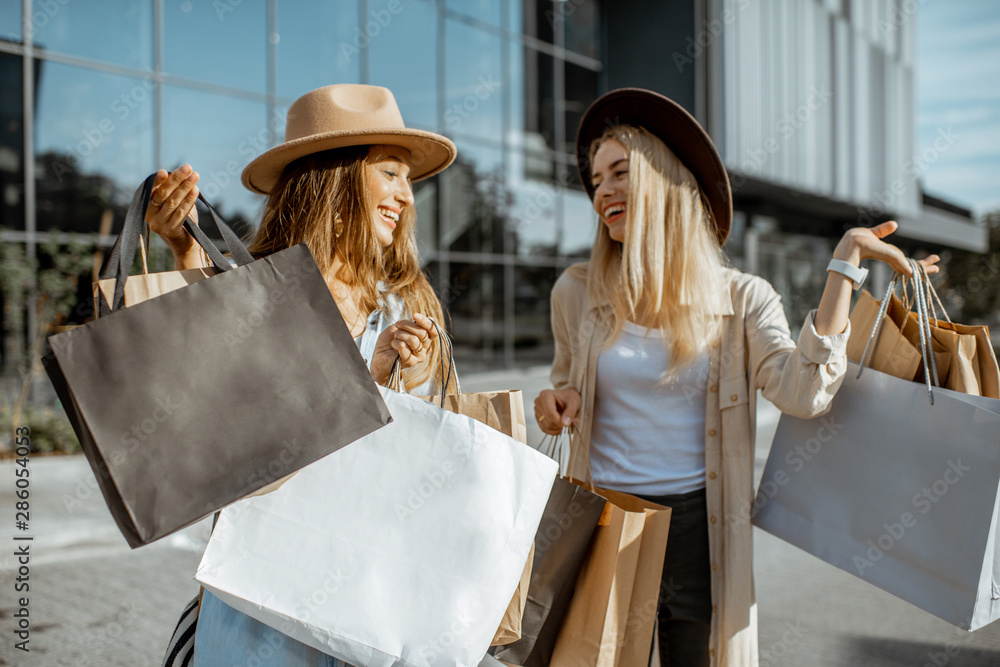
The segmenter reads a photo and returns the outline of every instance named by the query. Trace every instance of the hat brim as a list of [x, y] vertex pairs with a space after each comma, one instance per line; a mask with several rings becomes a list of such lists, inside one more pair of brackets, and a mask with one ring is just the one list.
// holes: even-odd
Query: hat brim
[[610, 92], [595, 100], [583, 115], [577, 134], [577, 163], [581, 180], [589, 196], [593, 200], [594, 190], [590, 176], [590, 147], [593, 141], [601, 137], [607, 128], [618, 125], [630, 125], [644, 128], [664, 142], [693, 174], [706, 198], [715, 220], [717, 240], [722, 247], [731, 228], [733, 214], [731, 189], [728, 173], [710, 137], [692, 115], [673, 100], [652, 91], [636, 88], [622, 88]]
[[457, 152], [455, 145], [446, 137], [427, 131], [412, 129], [373, 129], [367, 132], [347, 131], [336, 131], [313, 135], [286, 142], [268, 150], [250, 162], [242, 172], [242, 183], [252, 192], [268, 195], [277, 183], [286, 166], [297, 159], [315, 153], [338, 148], [368, 145], [392, 145], [407, 149], [411, 155], [409, 180], [416, 181], [431, 176], [443, 170], [455, 159]]

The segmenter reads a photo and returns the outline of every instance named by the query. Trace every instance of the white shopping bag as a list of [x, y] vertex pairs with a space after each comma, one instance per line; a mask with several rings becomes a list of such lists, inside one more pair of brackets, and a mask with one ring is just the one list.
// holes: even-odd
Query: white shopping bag
[[518, 584], [556, 473], [556, 463], [537, 451], [470, 418], [446, 411], [424, 400], [381, 389], [394, 422], [307, 467], [271, 494], [242, 500], [223, 511], [198, 569], [197, 580], [229, 605], [314, 648], [358, 666], [477, 666], [486, 652]]

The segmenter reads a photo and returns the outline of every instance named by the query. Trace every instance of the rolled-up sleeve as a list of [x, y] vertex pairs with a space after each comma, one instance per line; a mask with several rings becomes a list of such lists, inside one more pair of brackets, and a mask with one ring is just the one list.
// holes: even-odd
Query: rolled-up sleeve
[[842, 382], [847, 368], [846, 346], [850, 333], [850, 323], [843, 333], [831, 335], [819, 335], [814, 326], [815, 309], [806, 316], [797, 344], [792, 341], [780, 297], [766, 281], [756, 278], [752, 287], [748, 292], [749, 299], [746, 326], [750, 380], [754, 387], [761, 389], [763, 395], [784, 413], [801, 418], [812, 418], [826, 412], [834, 395]]

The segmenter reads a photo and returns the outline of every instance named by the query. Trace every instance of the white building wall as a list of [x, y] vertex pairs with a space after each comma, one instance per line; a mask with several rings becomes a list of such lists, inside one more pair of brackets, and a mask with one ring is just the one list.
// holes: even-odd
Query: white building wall
[[730, 170], [810, 193], [838, 199], [878, 214], [885, 211], [914, 214], [919, 213], [919, 192], [913, 175], [905, 173], [904, 166], [915, 151], [913, 81], [916, 18], [905, 14], [901, 0], [737, 0], [711, 0], [709, 14], [732, 20], [712, 46], [713, 55], [722, 65], [709, 69], [709, 77], [724, 77], [724, 82], [709, 81], [709, 91], [722, 91], [721, 111], [711, 116], [710, 129]]

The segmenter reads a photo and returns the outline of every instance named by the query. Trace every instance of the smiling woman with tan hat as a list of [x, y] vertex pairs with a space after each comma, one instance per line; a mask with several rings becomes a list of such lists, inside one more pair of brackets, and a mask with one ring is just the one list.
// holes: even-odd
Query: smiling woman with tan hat
[[[438, 134], [406, 128], [391, 91], [377, 86], [338, 84], [311, 91], [294, 102], [288, 112], [285, 141], [254, 159], [243, 171], [242, 182], [250, 190], [267, 195], [261, 221], [248, 249], [259, 258], [303, 242], [308, 245], [376, 381], [384, 384], [398, 355], [407, 387], [431, 394], [441, 382], [437, 334], [432, 321], [443, 322], [441, 306], [420, 267], [415, 244], [415, 210], [411, 182], [434, 175], [448, 166], [457, 155], [453, 142]], [[194, 665], [312, 665], [324, 667], [343, 664], [240, 613], [207, 592], [202, 597], [196, 635]], [[146, 217], [149, 227], [167, 241], [178, 269], [204, 266], [199, 247], [181, 226], [186, 217], [195, 215], [198, 174], [187, 164], [171, 173], [159, 171]]]
[[[352, 333], [358, 338], [378, 327], [378, 337], [368, 336], [359, 344], [376, 380], [384, 383], [397, 353], [404, 368], [412, 368], [406, 379], [410, 388], [429, 379], [439, 347], [432, 345], [436, 335], [427, 316], [442, 322], [442, 309], [419, 265], [414, 238], [416, 217], [411, 182], [434, 175], [449, 165], [457, 155], [453, 142], [438, 134], [406, 128], [391, 91], [377, 86], [338, 84], [311, 91], [294, 102], [288, 112], [285, 141], [254, 159], [243, 171], [242, 182], [249, 190], [268, 195], [260, 224], [248, 249], [258, 258], [305, 241], [310, 248]], [[177, 269], [203, 266], [198, 246], [182, 227], [185, 217], [195, 214], [198, 174], [187, 164], [171, 173], [159, 171], [146, 218], [151, 229], [164, 238], [173, 253]], [[404, 310], [413, 319], [403, 319]]]
[[[896, 229], [896, 222], [849, 230], [837, 245], [820, 305], [807, 316], [797, 343], [792, 340], [779, 297], [766, 281], [728, 267], [722, 251], [733, 216], [728, 174], [706, 131], [678, 104], [650, 90], [620, 89], [602, 96], [585, 112], [577, 135], [578, 167], [600, 221], [589, 262], [571, 266], [556, 282], [551, 299], [556, 352], [551, 374], [554, 389], [543, 391], [534, 404], [540, 429], [553, 435], [573, 425], [571, 476], [581, 480], [591, 475], [596, 486], [627, 492], [673, 508], [657, 615], [661, 665], [741, 667], [758, 664], [756, 616], [752, 581], [750, 508], [753, 496], [755, 390], [759, 390], [782, 411], [805, 419], [825, 412], [845, 373], [850, 295], [865, 275], [857, 266], [862, 259], [878, 259], [907, 274], [912, 272], [901, 250], [880, 240]], [[932, 274], [938, 257], [922, 260]]]

